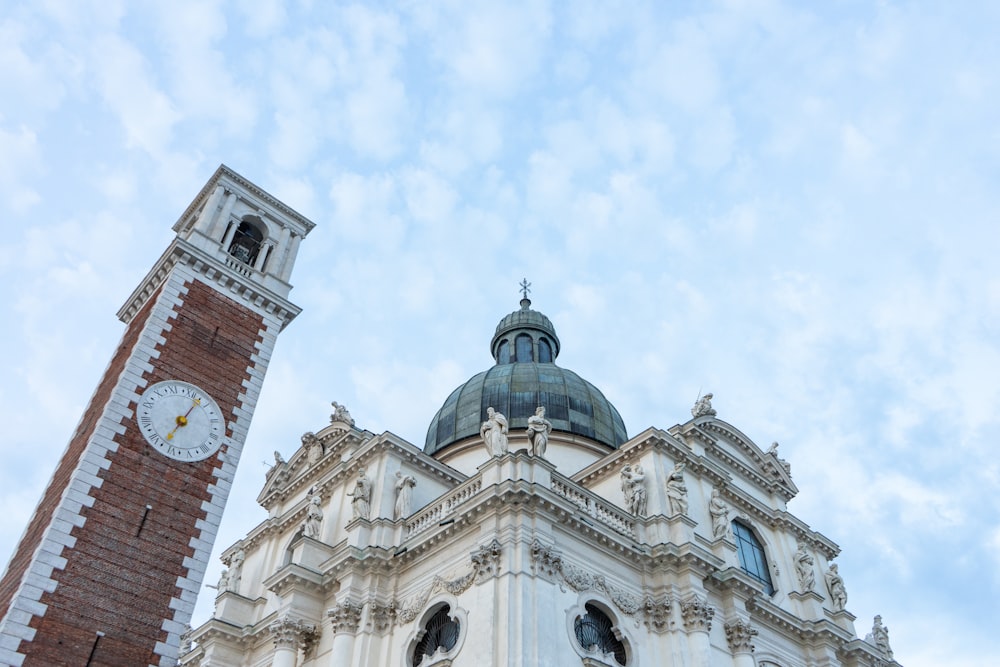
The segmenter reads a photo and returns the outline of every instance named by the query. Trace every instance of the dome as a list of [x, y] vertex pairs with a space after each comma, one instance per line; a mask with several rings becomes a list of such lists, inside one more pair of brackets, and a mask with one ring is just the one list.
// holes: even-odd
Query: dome
[[491, 351], [496, 362], [492, 368], [477, 374], [451, 392], [429, 425], [424, 450], [431, 455], [458, 441], [478, 434], [489, 406], [507, 416], [510, 432], [526, 429], [528, 417], [543, 405], [554, 430], [582, 436], [615, 449], [627, 440], [626, 428], [618, 411], [595, 386], [570, 370], [559, 367], [554, 362], [561, 346], [551, 321], [543, 314], [530, 309], [530, 300], [523, 298], [520, 309], [501, 319], [491, 342]]

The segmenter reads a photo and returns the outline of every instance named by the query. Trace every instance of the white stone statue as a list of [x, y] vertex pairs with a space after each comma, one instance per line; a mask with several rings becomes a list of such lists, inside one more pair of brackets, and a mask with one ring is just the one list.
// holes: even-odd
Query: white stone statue
[[403, 519], [410, 515], [411, 508], [411, 502], [412, 490], [416, 484], [416, 479], [412, 476], [403, 474], [402, 471], [396, 471], [395, 491], [396, 495], [394, 509], [394, 519]]
[[242, 575], [242, 568], [245, 557], [245, 552], [241, 549], [236, 552], [231, 558], [229, 564], [228, 580], [226, 590], [231, 591], [235, 593], [239, 593]]
[[498, 412], [492, 407], [487, 407], [487, 419], [481, 424], [480, 434], [487, 449], [491, 457], [495, 457], [503, 455], [508, 452], [508, 423], [506, 417], [502, 414]]
[[626, 505], [629, 511], [639, 517], [645, 516], [648, 496], [645, 484], [645, 474], [641, 465], [626, 464], [621, 471], [621, 486], [625, 499]]
[[301, 439], [303, 448], [307, 451], [307, 461], [310, 466], [314, 465], [319, 461], [323, 454], [323, 446], [320, 440], [311, 432], [306, 432]]
[[888, 627], [882, 624], [882, 619], [880, 615], [875, 615], [872, 631], [869, 636], [873, 641], [874, 645], [881, 650], [887, 659], [893, 660], [893, 652], [889, 644], [889, 631]]
[[684, 462], [679, 462], [675, 466], [669, 476], [666, 485], [666, 492], [668, 497], [670, 514], [671, 516], [679, 514], [686, 515], [688, 511], [688, 505], [687, 490], [683, 474], [685, 466]]
[[825, 574], [825, 580], [829, 591], [832, 604], [835, 611], [842, 611], [846, 609], [847, 595], [843, 579], [839, 574], [837, 564], [831, 564], [828, 570]]
[[814, 560], [812, 556], [807, 552], [804, 544], [798, 543], [797, 551], [793, 558], [801, 592], [810, 592], [814, 590], [815, 584], [815, 575]]
[[283, 458], [279, 451], [275, 450], [274, 452], [275, 468], [283, 465], [287, 462]]
[[303, 535], [313, 539], [320, 539], [323, 516], [323, 512], [321, 506], [321, 498], [319, 494], [310, 492], [306, 516], [303, 526]]
[[709, 509], [712, 521], [713, 538], [720, 539], [728, 537], [731, 531], [731, 526], [729, 518], [730, 509], [722, 497], [721, 492], [718, 488], [714, 488], [711, 494]]
[[352, 507], [354, 518], [359, 518], [370, 519], [372, 488], [371, 480], [366, 473], [366, 469], [360, 468], [353, 492], [347, 494], [352, 498]]
[[355, 422], [354, 421], [346, 407], [334, 400], [331, 404], [334, 409], [333, 413], [331, 415], [331, 423], [339, 422], [353, 426]]
[[711, 402], [713, 395], [712, 393], [708, 393], [698, 398], [691, 410], [691, 414], [695, 418], [707, 415], [714, 416], [718, 413], [713, 409]]
[[550, 421], [545, 418], [545, 407], [539, 406], [536, 410], [534, 415], [530, 416], [527, 423], [527, 431], [528, 437], [531, 443], [531, 453], [536, 456], [544, 457], [549, 436], [552, 430], [552, 425]]
[[775, 440], [767, 451], [767, 454], [771, 455], [789, 476], [791, 473], [791, 467], [788, 461], [780, 457], [778, 453], [779, 443]]
[[226, 567], [221, 572], [217, 587], [218, 594], [224, 593], [229, 590], [229, 571]]

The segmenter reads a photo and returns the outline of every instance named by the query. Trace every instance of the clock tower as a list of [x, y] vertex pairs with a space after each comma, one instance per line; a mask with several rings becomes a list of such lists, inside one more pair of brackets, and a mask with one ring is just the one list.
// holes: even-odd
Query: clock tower
[[30, 521], [0, 582], [0, 664], [16, 666], [173, 666], [201, 584], [277, 334], [300, 312], [288, 299], [290, 276], [300, 242], [315, 224], [225, 166], [220, 167], [173, 227], [177, 236], [118, 313], [127, 328]]

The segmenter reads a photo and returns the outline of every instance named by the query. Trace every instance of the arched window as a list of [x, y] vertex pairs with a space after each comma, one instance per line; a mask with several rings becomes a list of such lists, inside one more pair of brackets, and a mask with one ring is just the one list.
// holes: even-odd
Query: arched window
[[425, 657], [429, 657], [440, 651], [446, 653], [452, 650], [458, 642], [460, 631], [460, 626], [457, 619], [450, 616], [450, 606], [446, 604], [430, 617], [423, 627], [423, 634], [414, 649], [412, 666], [417, 667], [422, 663]]
[[503, 340], [498, 347], [497, 359], [499, 364], [508, 364], [511, 362], [510, 355], [510, 346], [508, 340]]
[[519, 334], [515, 340], [516, 354], [516, 361], [520, 363], [533, 361], [532, 346], [532, 338], [526, 334]]
[[263, 234], [258, 227], [244, 219], [239, 225], [234, 235], [228, 251], [233, 257], [242, 262], [252, 266], [256, 260], [263, 241]]
[[575, 635], [580, 646], [588, 653], [598, 653], [604, 656], [612, 656], [619, 665], [625, 666], [627, 662], [627, 654], [625, 646], [615, 633], [613, 624], [610, 618], [594, 604], [585, 604], [586, 613], [576, 618], [574, 626]]
[[540, 338], [538, 344], [538, 361], [541, 363], [552, 363], [552, 353], [550, 343], [544, 338]]
[[750, 527], [737, 520], [733, 520], [732, 526], [737, 548], [739, 561], [742, 569], [748, 574], [762, 583], [766, 594], [770, 596], [774, 594], [775, 590], [773, 586], [765, 553], [762, 545]]

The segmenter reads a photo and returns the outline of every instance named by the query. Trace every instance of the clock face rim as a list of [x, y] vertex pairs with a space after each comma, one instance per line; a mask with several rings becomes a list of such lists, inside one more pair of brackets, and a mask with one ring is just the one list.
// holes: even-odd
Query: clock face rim
[[[142, 393], [136, 407], [135, 421], [146, 442], [159, 453], [173, 460], [193, 463], [204, 460], [214, 455], [221, 447], [225, 438], [225, 423], [220, 408], [212, 396], [202, 388], [190, 382], [173, 379], [168, 379], [149, 385]], [[161, 392], [157, 390], [173, 387], [175, 391]], [[185, 420], [183, 427], [177, 426], [182, 415]], [[183, 409], [187, 406], [186, 415]]]

